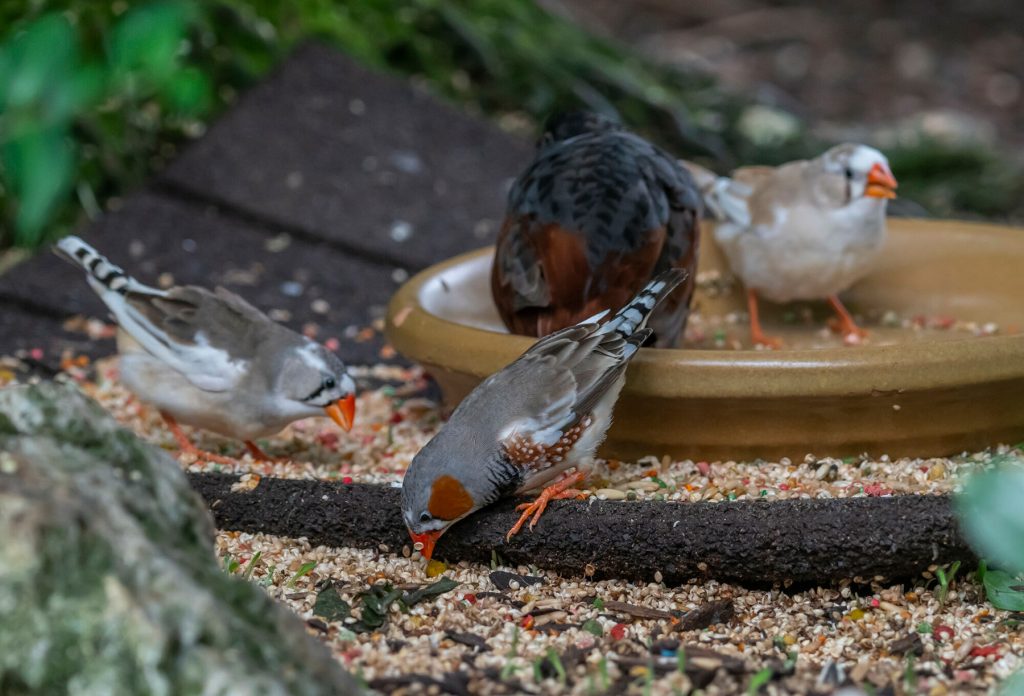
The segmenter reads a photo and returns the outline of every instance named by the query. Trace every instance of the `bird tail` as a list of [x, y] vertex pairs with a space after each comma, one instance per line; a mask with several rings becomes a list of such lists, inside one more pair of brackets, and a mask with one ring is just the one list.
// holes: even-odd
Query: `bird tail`
[[138, 282], [80, 238], [76, 236], [68, 236], [59, 240], [54, 247], [54, 252], [69, 262], [82, 268], [86, 273], [90, 284], [109, 306], [108, 292], [124, 295], [130, 292], [142, 292], [162, 294], [160, 291]]
[[706, 206], [716, 219], [733, 223], [745, 228], [750, 225], [750, 216], [747, 201], [752, 192], [752, 187], [727, 177], [723, 177], [697, 164], [684, 160], [678, 160], [690, 172], [701, 193]]
[[673, 268], [657, 275], [626, 305], [621, 309], [601, 328], [602, 332], [614, 332], [620, 336], [628, 343], [638, 348], [653, 331], [645, 325], [660, 302], [688, 277], [688, 272], [678, 268]]

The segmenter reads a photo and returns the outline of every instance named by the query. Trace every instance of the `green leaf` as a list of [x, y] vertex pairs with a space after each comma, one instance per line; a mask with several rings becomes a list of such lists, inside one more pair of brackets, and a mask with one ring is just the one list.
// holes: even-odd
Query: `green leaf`
[[435, 597], [450, 591], [461, 584], [445, 576], [444, 576], [432, 584], [418, 589], [404, 596], [403, 601], [409, 608], [426, 599]]
[[357, 632], [365, 632], [377, 629], [384, 625], [388, 617], [389, 609], [392, 603], [401, 599], [402, 591], [394, 588], [388, 584], [374, 586], [369, 590], [357, 596], [362, 606], [360, 621], [352, 625], [351, 629]]
[[162, 90], [164, 100], [173, 111], [185, 114], [202, 114], [209, 108], [212, 91], [208, 78], [196, 68], [186, 68], [172, 76]]
[[1018, 696], [1024, 692], [1024, 671], [1018, 671], [1009, 677], [998, 689], [996, 693], [1000, 696]]
[[335, 585], [331, 585], [319, 593], [313, 607], [312, 611], [314, 615], [323, 618], [328, 621], [338, 621], [343, 620], [351, 615], [351, 607], [346, 601], [342, 599]]
[[558, 681], [563, 687], [567, 682], [567, 674], [559, 654], [557, 652], [553, 647], [548, 647], [546, 655], [548, 660], [553, 666], [556, 672]]
[[174, 71], [189, 16], [189, 7], [183, 2], [168, 1], [154, 2], [134, 8], [121, 19], [111, 32], [108, 51], [110, 63], [114, 69], [122, 73], [139, 73], [147, 80], [161, 82]]
[[251, 558], [249, 562], [246, 567], [243, 577], [247, 581], [251, 579], [254, 570], [258, 562], [261, 557], [262, 553], [261, 551], [257, 551]]
[[996, 608], [1011, 611], [1024, 611], [1024, 580], [1001, 570], [987, 570], [983, 581], [988, 599]]
[[42, 17], [14, 36], [5, 52], [5, 73], [0, 81], [0, 105], [10, 109], [23, 107], [40, 102], [46, 92], [58, 92], [70, 76], [77, 61], [78, 49], [78, 39], [68, 20], [60, 14], [50, 14]]
[[1020, 505], [1024, 497], [1024, 466], [1018, 457], [1007, 457], [999, 468], [972, 476], [967, 482], [963, 492], [958, 499], [964, 530], [968, 540], [979, 553], [994, 564], [1015, 573], [1024, 572], [1024, 505]]
[[762, 687], [768, 683], [772, 678], [774, 674], [773, 668], [765, 667], [752, 676], [746, 693], [750, 696], [758, 693]]
[[302, 564], [285, 585], [290, 588], [293, 588], [298, 580], [313, 571], [317, 564], [314, 562], [307, 562]]
[[57, 204], [70, 188], [74, 166], [73, 151], [64, 131], [60, 129], [50, 129], [27, 133], [5, 144], [0, 151], [7, 179], [17, 204], [14, 241], [19, 246], [35, 246], [44, 236], [44, 227], [48, 223]]

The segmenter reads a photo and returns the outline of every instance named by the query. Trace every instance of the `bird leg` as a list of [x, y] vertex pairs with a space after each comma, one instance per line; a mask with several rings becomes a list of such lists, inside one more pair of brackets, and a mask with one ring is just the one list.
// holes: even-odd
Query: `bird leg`
[[751, 334], [751, 338], [754, 345], [759, 345], [774, 349], [782, 348], [782, 343], [781, 339], [772, 336], [768, 336], [763, 333], [759, 318], [758, 303], [758, 299], [756, 293], [753, 289], [748, 289], [747, 294], [748, 308], [750, 320]]
[[587, 473], [578, 470], [566, 476], [552, 485], [545, 488], [534, 502], [521, 504], [515, 509], [523, 511], [519, 519], [508, 532], [506, 538], [507, 542], [513, 536], [519, 532], [528, 518], [533, 515], [529, 526], [532, 531], [547, 507], [548, 503], [552, 500], [571, 498], [579, 495], [580, 491], [571, 487], [582, 482], [587, 478]]
[[206, 461], [225, 464], [236, 464], [234, 459], [202, 450], [198, 448], [192, 443], [174, 418], [168, 413], [161, 411], [160, 413], [179, 445], [180, 453], [191, 454], [197, 458]]
[[245, 440], [244, 443], [246, 448], [253, 458], [259, 461], [270, 463], [285, 463], [291, 461], [291, 459], [287, 457], [273, 457], [267, 454], [254, 442], [250, 440]]
[[828, 298], [829, 303], [838, 316], [838, 328], [844, 339], [844, 343], [851, 345], [859, 343], [868, 336], [868, 332], [857, 325], [848, 311], [841, 302], [837, 295], [830, 295]]

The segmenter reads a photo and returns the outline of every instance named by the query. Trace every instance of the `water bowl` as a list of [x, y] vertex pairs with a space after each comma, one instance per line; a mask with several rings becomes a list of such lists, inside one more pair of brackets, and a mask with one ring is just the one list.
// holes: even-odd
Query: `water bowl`
[[[782, 337], [786, 345], [777, 351], [755, 350], [749, 345], [743, 289], [733, 282], [706, 226], [694, 309], [686, 339], [679, 349], [643, 348], [632, 364], [601, 455], [623, 459], [652, 455], [711, 460], [820, 456], [940, 456], [1024, 440], [1024, 230], [987, 224], [892, 218], [888, 243], [874, 272], [843, 296], [848, 307], [872, 334], [864, 344], [849, 346], [825, 327], [830, 311], [824, 302], [781, 306], [762, 303], [765, 331]], [[496, 313], [489, 287], [492, 247], [461, 255], [420, 272], [397, 291], [388, 308], [387, 335], [398, 351], [424, 366], [439, 383], [447, 406], [455, 406], [476, 384], [526, 351], [534, 339], [508, 334]]]

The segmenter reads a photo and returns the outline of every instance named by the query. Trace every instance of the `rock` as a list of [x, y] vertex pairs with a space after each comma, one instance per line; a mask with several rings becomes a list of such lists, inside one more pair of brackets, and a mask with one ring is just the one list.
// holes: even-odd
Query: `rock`
[[613, 500], [624, 500], [627, 496], [627, 492], [618, 489], [608, 488], [602, 488], [594, 491], [594, 495], [600, 499]]
[[307, 635], [301, 621], [252, 585], [221, 570], [214, 553], [212, 521], [174, 460], [120, 428], [103, 410], [70, 385], [43, 383], [0, 390], [0, 581], [0, 683], [18, 693], [174, 693], [355, 694], [361, 691], [324, 647]]

